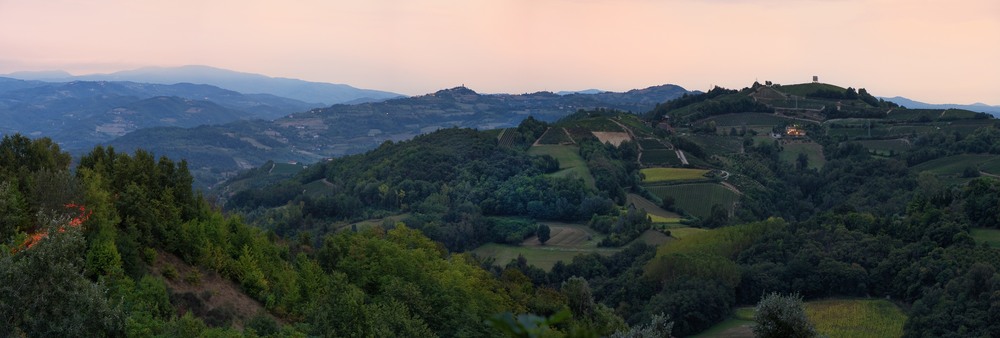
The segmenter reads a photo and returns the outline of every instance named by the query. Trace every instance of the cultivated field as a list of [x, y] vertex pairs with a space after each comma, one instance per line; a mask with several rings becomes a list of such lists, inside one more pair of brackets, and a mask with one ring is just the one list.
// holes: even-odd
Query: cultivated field
[[651, 192], [662, 198], [669, 196], [673, 197], [677, 207], [699, 218], [705, 218], [709, 216], [713, 205], [718, 204], [730, 210], [739, 199], [739, 195], [719, 184], [713, 183], [691, 183], [687, 184], [682, 184], [663, 186], [652, 186], [646, 188]]
[[628, 133], [624, 132], [607, 132], [593, 131], [592, 134], [599, 139], [601, 143], [610, 143], [615, 146], [620, 146], [623, 142], [632, 140]]
[[710, 171], [703, 169], [677, 168], [647, 168], [645, 169], [641, 169], [641, 174], [644, 176], [643, 183], [649, 184], [683, 180], [708, 180], [704, 175]]
[[579, 153], [578, 147], [574, 146], [560, 145], [540, 145], [534, 146], [528, 149], [528, 154], [533, 155], [549, 155], [556, 159], [560, 165], [560, 171], [553, 174], [553, 176], [562, 177], [573, 175], [584, 180], [588, 186], [594, 187], [595, 183], [593, 177]]

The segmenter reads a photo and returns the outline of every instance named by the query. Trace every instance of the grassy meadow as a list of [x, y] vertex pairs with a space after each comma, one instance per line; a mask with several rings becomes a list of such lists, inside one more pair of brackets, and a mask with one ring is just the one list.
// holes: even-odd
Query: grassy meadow
[[646, 188], [651, 192], [662, 198], [669, 196], [674, 198], [677, 207], [691, 214], [700, 218], [706, 218], [710, 213], [713, 205], [718, 204], [730, 209], [736, 201], [737, 202], [741, 196], [717, 183], [691, 183], [689, 184], [683, 184], [664, 186], [652, 186]]
[[595, 183], [593, 177], [579, 153], [578, 147], [565, 145], [538, 145], [530, 147], [527, 154], [534, 155], [549, 155], [556, 159], [560, 165], [560, 170], [552, 175], [562, 177], [573, 175], [584, 180], [589, 187], [595, 187]]

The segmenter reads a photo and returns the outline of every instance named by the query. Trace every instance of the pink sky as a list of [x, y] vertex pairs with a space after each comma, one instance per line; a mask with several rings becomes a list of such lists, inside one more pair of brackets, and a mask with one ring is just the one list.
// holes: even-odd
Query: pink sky
[[986, 103], [1000, 106], [1000, 0], [931, 1], [927, 0], [483, 0], [426, 1], [396, 0], [330, 1], [178, 0], [165, 1], [103, 0], [0, 0], [0, 74], [17, 71], [62, 69], [77, 74], [123, 70], [146, 66], [174, 66], [198, 64], [275, 76], [355, 85], [413, 95], [464, 84], [478, 91], [516, 93], [596, 88], [619, 91], [672, 82], [689, 89], [706, 90], [713, 84], [737, 89], [758, 80], [787, 84], [807, 81], [817, 74], [822, 82], [866, 88], [875, 95], [907, 97], [933, 103]]

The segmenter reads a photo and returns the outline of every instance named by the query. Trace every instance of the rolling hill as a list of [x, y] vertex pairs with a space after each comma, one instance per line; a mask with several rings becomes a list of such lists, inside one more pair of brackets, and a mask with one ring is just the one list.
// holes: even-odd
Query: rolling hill
[[83, 150], [138, 129], [161, 126], [192, 127], [207, 124], [219, 124], [244, 119], [272, 119], [298, 111], [303, 111], [319, 105], [267, 94], [248, 95], [212, 86], [186, 83], [166, 85], [130, 82], [82, 81], [59, 83], [0, 78], [0, 116], [5, 122], [0, 129], [0, 133], [7, 134], [19, 133], [36, 136], [48, 136], [68, 150]]
[[56, 71], [46, 72], [25, 72], [9, 74], [10, 77], [33, 80], [60, 81], [125, 81], [160, 84], [194, 83], [211, 85], [247, 94], [257, 94], [261, 93], [290, 98], [306, 102], [316, 102], [328, 105], [340, 103], [366, 101], [371, 102], [400, 97], [400, 94], [382, 91], [356, 88], [348, 85], [306, 81], [287, 78], [278, 78], [199, 65], [189, 65], [178, 67], [148, 67], [105, 74], [96, 74], [73, 76], [65, 72]]
[[238, 170], [253, 168], [269, 160], [311, 163], [322, 159], [368, 151], [387, 141], [397, 142], [440, 129], [454, 127], [493, 129], [514, 126], [529, 116], [546, 121], [553, 121], [579, 110], [601, 107], [619, 109], [640, 109], [645, 103], [669, 100], [686, 92], [680, 87], [667, 85], [622, 93], [556, 95], [549, 92], [516, 95], [506, 94], [481, 94], [464, 87], [452, 88], [425, 95], [352, 105], [341, 104], [294, 114], [272, 121], [242, 121], [216, 126], [205, 126], [192, 129], [158, 128], [139, 130], [112, 141], [109, 145], [129, 151], [142, 148], [172, 157], [188, 159], [197, 178], [206, 184], [218, 181], [220, 172], [234, 173]]

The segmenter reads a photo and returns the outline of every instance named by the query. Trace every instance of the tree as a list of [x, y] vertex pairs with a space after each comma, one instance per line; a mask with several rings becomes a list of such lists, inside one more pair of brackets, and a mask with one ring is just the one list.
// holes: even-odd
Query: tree
[[797, 294], [784, 296], [775, 292], [762, 297], [755, 310], [754, 319], [756, 323], [751, 327], [756, 337], [817, 337], [817, 332], [806, 316], [801, 296]]
[[551, 232], [550, 227], [544, 224], [540, 224], [537, 229], [536, 233], [540, 242], [540, 243], [545, 244], [550, 238]]

